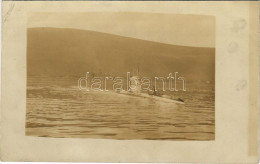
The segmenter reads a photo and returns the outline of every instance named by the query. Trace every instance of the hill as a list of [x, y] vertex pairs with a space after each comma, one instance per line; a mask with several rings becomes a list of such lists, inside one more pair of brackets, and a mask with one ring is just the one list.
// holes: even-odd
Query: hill
[[178, 72], [187, 79], [192, 80], [214, 81], [215, 73], [215, 48], [206, 48], [192, 47], [172, 45], [137, 39], [97, 32], [91, 31], [73, 29], [51, 28], [28, 28], [27, 33], [27, 75], [34, 75], [61, 76], [84, 76], [86, 72], [92, 72], [99, 74], [117, 76], [125, 76], [128, 71], [135, 74], [138, 64], [139, 66], [140, 74], [144, 76], [148, 76], [152, 77], [157, 76], [162, 76], [166, 77], [170, 72]]

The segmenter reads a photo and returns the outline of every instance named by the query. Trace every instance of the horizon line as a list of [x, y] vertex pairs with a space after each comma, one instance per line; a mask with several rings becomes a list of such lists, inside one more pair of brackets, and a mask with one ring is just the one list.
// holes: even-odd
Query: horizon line
[[183, 47], [198, 48], [213, 49], [215, 49], [215, 47], [211, 47], [195, 46], [191, 46], [181, 45], [166, 43], [163, 42], [159, 42], [148, 40], [137, 38], [132, 37], [124, 36], [121, 35], [108, 33], [104, 32], [89, 30], [77, 28], [70, 28], [64, 27], [66, 28], [58, 27], [48, 27], [44, 26], [46, 27], [27, 27], [27, 29], [47, 28], [52, 29], [50, 28], [55, 29], [64, 29], [73, 30], [86, 31], [99, 33], [103, 34], [112, 35], [116, 36], [123, 37], [131, 39], [135, 39], [143, 41], [145, 41], [149, 42], [162, 44], [167, 45], [178, 46]]

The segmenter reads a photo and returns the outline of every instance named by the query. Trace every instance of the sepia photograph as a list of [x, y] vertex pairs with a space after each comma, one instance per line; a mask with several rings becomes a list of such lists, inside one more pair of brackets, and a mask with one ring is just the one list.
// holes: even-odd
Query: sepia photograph
[[33, 1], [14, 1], [2, 1], [2, 20], [1, 95], [0, 160], [14, 162], [50, 162], [141, 163], [255, 163], [259, 163], [259, 1], [253, 1], [109, 1]]
[[63, 138], [83, 138], [129, 140], [215, 140], [215, 17], [202, 15], [151, 13], [131, 12], [93, 12], [79, 13], [30, 13], [27, 22], [27, 43], [26, 107], [26, 123], [25, 132], [27, 136]]

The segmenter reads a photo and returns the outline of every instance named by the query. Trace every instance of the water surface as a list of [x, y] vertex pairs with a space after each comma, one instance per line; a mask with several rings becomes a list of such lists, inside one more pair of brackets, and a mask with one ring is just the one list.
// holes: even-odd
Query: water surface
[[184, 105], [180, 104], [168, 103], [157, 101], [153, 99], [121, 95], [111, 91], [107, 92], [82, 91], [77, 88], [77, 77], [58, 77], [52, 78], [48, 77], [30, 76], [27, 80], [27, 96], [26, 129], [26, 135], [45, 137], [62, 137], [85, 138], [130, 139], [168, 140], [214, 140], [215, 136], [214, 83], [205, 82], [187, 83], [187, 92], [167, 92], [166, 94], [175, 96], [177, 98], [181, 98], [186, 101]]

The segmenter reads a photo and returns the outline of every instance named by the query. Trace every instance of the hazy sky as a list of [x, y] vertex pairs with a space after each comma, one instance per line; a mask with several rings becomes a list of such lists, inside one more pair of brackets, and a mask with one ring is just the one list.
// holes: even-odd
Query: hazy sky
[[103, 12], [97, 12], [93, 13], [31, 13], [28, 18], [28, 27], [48, 27], [67, 28], [71, 28], [95, 31], [135, 38], [177, 45], [200, 47], [215, 47], [215, 18], [211, 16], [191, 15], [167, 14], [150, 13], [110, 12], [105, 13]]

